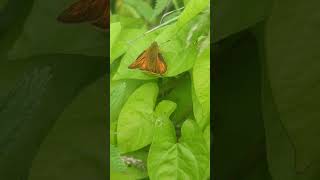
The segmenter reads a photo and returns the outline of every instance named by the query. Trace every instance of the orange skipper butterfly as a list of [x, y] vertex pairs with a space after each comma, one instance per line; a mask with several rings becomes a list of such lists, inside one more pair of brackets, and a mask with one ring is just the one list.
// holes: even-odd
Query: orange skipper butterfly
[[167, 70], [167, 66], [159, 50], [159, 46], [158, 46], [157, 42], [154, 41], [150, 46], [150, 47], [142, 52], [137, 58], [128, 68], [131, 69], [138, 69], [146, 71], [152, 74], [156, 74], [163, 75]]
[[57, 20], [64, 23], [75, 23], [90, 22], [95, 26], [105, 30], [109, 29], [109, 0], [80, 0], [72, 4], [58, 16]]

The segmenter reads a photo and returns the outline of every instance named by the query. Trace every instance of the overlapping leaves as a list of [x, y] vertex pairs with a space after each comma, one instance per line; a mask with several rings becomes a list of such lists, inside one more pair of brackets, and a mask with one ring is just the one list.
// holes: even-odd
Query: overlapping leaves
[[[121, 29], [111, 27], [111, 32], [117, 32], [111, 37], [116, 37], [112, 44], [110, 62], [113, 74], [111, 78], [112, 102], [116, 102], [111, 115], [113, 122], [112, 128], [113, 138], [112, 143], [118, 147], [122, 155], [127, 156], [136, 152], [149, 152], [146, 164], [150, 180], [159, 179], [205, 179], [209, 177], [209, 148], [210, 144], [209, 105], [209, 65], [209, 43], [202, 45], [202, 39], [209, 39], [209, 1], [205, 0], [200, 1], [192, 0], [184, 2], [185, 7], [177, 21], [165, 26], [159, 27], [147, 33], [149, 23], [159, 22], [153, 20], [166, 9], [167, 0], [160, 0], [156, 2], [152, 14], [148, 11], [141, 13], [136, 5], [142, 2], [126, 1], [118, 9], [119, 14], [112, 14], [111, 23], [120, 23]], [[167, 65], [167, 71], [162, 77], [150, 75], [137, 69], [128, 69], [128, 66], [154, 41], [159, 42], [160, 52], [164, 58]], [[124, 21], [120, 21], [121, 13], [131, 5], [130, 14], [141, 14], [135, 17], [142, 17], [147, 23], [139, 27], [129, 25]], [[174, 6], [178, 9], [179, 3], [174, 2]], [[176, 134], [174, 128], [179, 129]], [[177, 138], [181, 131], [181, 138]], [[169, 170], [167, 174], [162, 172]], [[189, 118], [196, 120], [185, 120]], [[127, 82], [132, 82], [131, 86]], [[173, 120], [171, 123], [170, 116]], [[115, 97], [119, 96], [119, 100]]]

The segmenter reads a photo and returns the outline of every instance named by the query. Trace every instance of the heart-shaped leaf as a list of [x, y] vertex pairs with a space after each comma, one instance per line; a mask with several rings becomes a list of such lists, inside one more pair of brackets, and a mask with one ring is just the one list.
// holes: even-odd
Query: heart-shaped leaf
[[176, 137], [174, 126], [171, 122], [167, 117], [156, 123], [154, 139], [150, 148], [148, 159], [148, 168], [149, 176], [151, 180], [169, 179], [187, 179], [202, 180], [208, 177], [206, 173], [209, 163], [209, 151], [206, 144], [201, 131], [195, 121], [191, 120], [186, 120], [183, 125], [181, 131], [181, 137], [178, 143]]

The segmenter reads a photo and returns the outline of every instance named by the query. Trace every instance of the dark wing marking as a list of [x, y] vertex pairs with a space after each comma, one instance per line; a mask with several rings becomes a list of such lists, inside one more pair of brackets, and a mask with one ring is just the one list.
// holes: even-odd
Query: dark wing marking
[[92, 24], [100, 28], [104, 29], [108, 29], [109, 27], [109, 7], [108, 5], [104, 12], [103, 16], [102, 16], [99, 18], [94, 22]]
[[157, 58], [155, 65], [156, 63], [155, 73], [157, 73], [161, 75], [165, 73], [167, 70], [167, 66], [161, 54], [159, 52]]

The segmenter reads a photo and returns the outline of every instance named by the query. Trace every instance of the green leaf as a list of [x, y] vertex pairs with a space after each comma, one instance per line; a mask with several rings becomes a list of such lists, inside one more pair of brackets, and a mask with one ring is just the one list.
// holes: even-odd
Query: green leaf
[[123, 173], [111, 170], [110, 171], [110, 180], [121, 180], [119, 179], [124, 180], [136, 180], [135, 177], [132, 177], [132, 174], [128, 173]]
[[193, 114], [192, 107], [191, 86], [191, 80], [189, 76], [189, 72], [182, 77], [177, 80], [178, 79], [170, 79], [170, 82], [166, 84], [162, 84], [162, 87], [160, 87], [160, 92], [165, 91], [162, 93], [170, 92], [162, 98], [160, 99], [164, 99], [172, 101], [176, 103], [177, 103], [177, 108], [171, 118], [174, 123], [180, 123], [184, 121], [190, 114]]
[[153, 126], [154, 116], [153, 111], [158, 93], [158, 87], [156, 83], [145, 83], [132, 93], [123, 107], [119, 115], [117, 129], [117, 136], [118, 146], [121, 152], [124, 153], [134, 151], [139, 149], [151, 143], [153, 135]]
[[148, 170], [149, 176], [151, 180], [164, 179], [189, 179], [200, 180], [204, 179], [205, 173], [209, 164], [209, 152], [207, 148], [206, 144], [201, 131], [195, 122], [191, 120], [186, 120], [181, 129], [182, 134], [178, 143], [176, 137], [175, 130], [173, 125], [167, 117], [160, 122], [156, 125], [154, 138], [152, 144], [150, 148], [148, 159]]
[[110, 80], [110, 131], [110, 143], [115, 145], [116, 141], [116, 136], [117, 120], [120, 112], [123, 106], [127, 99], [136, 88], [142, 84], [142, 82], [134, 80], [124, 80], [114, 81]]
[[123, 1], [117, 4], [115, 8], [116, 8], [115, 10], [117, 13], [117, 15], [125, 16], [130, 17], [139, 18], [143, 18], [134, 7], [126, 3], [123, 3]]
[[111, 23], [120, 22], [122, 27], [125, 29], [129, 28], [136, 29], [140, 28], [144, 26], [144, 22], [143, 19], [136, 18], [132, 17], [124, 16], [116, 14], [112, 15], [111, 14], [110, 21]]
[[[195, 44], [191, 44], [190, 46], [184, 48], [183, 49], [182, 44], [180, 44], [176, 41], [172, 41], [169, 45], [169, 43], [165, 44], [162, 48], [163, 52], [162, 53], [167, 63], [167, 67], [168, 69], [166, 75], [165, 73], [165, 77], [170, 77], [178, 75], [189, 70], [193, 67], [194, 63], [197, 53], [197, 48]], [[176, 51], [174, 51], [174, 47], [175, 48], [179, 49]], [[179, 47], [179, 45], [180, 46], [180, 50]]]
[[205, 8], [209, 7], [210, 1], [211, 0], [190, 0], [184, 10], [180, 16], [178, 21], [177, 24], [177, 29], [179, 29], [185, 25], [190, 21], [198, 14], [204, 10]]
[[68, 0], [69, 3], [65, 1], [50, 1], [34, 0], [33, 8], [31, 12], [27, 17], [22, 32], [10, 51], [8, 53], [8, 58], [12, 60], [13, 59], [30, 57], [36, 55], [60, 53], [63, 54], [76, 54], [96, 56], [107, 56], [106, 49], [109, 49], [105, 32], [98, 29], [88, 23], [78, 24], [67, 24], [61, 23], [56, 20], [58, 15], [65, 9], [67, 4], [71, 4], [74, 1]]
[[210, 119], [210, 46], [208, 46], [198, 57], [192, 70], [193, 92], [194, 95], [192, 96], [193, 100], [194, 114], [195, 117], [197, 122], [202, 129], [209, 123]]
[[131, 6], [142, 16], [146, 19], [146, 20], [151, 21], [152, 16], [153, 14], [153, 10], [151, 6], [146, 2], [142, 0], [124, 0], [124, 4], [125, 3]]
[[169, 118], [169, 117], [175, 110], [177, 106], [176, 103], [172, 102], [173, 101], [164, 100], [160, 102], [157, 106], [155, 110], [156, 115], [157, 115], [156, 123], [162, 120], [160, 119], [162, 118]]
[[142, 82], [141, 81], [131, 80], [121, 80], [117, 81], [111, 81], [110, 84], [110, 121], [116, 121], [123, 105], [127, 99], [136, 88], [142, 84]]
[[144, 28], [141, 28], [137, 29], [123, 29], [120, 34], [117, 40], [111, 49], [110, 54], [110, 63], [112, 63], [118, 58], [126, 52], [130, 46], [129, 42], [142, 35], [145, 31], [145, 29]]
[[[113, 45], [116, 40], [118, 37], [121, 31], [121, 25], [118, 21], [117, 23], [114, 23], [110, 24], [110, 49], [112, 50]], [[110, 63], [112, 63], [111, 60]]]
[[119, 116], [117, 134], [119, 150], [123, 153], [131, 152], [142, 148], [150, 144], [152, 140], [153, 134], [154, 123], [156, 123], [164, 117], [169, 117], [171, 113], [175, 110], [176, 104], [170, 101], [161, 101], [158, 105], [154, 112], [155, 101], [158, 94], [158, 86], [154, 83], [146, 83], [140, 87], [131, 95], [121, 111]]

